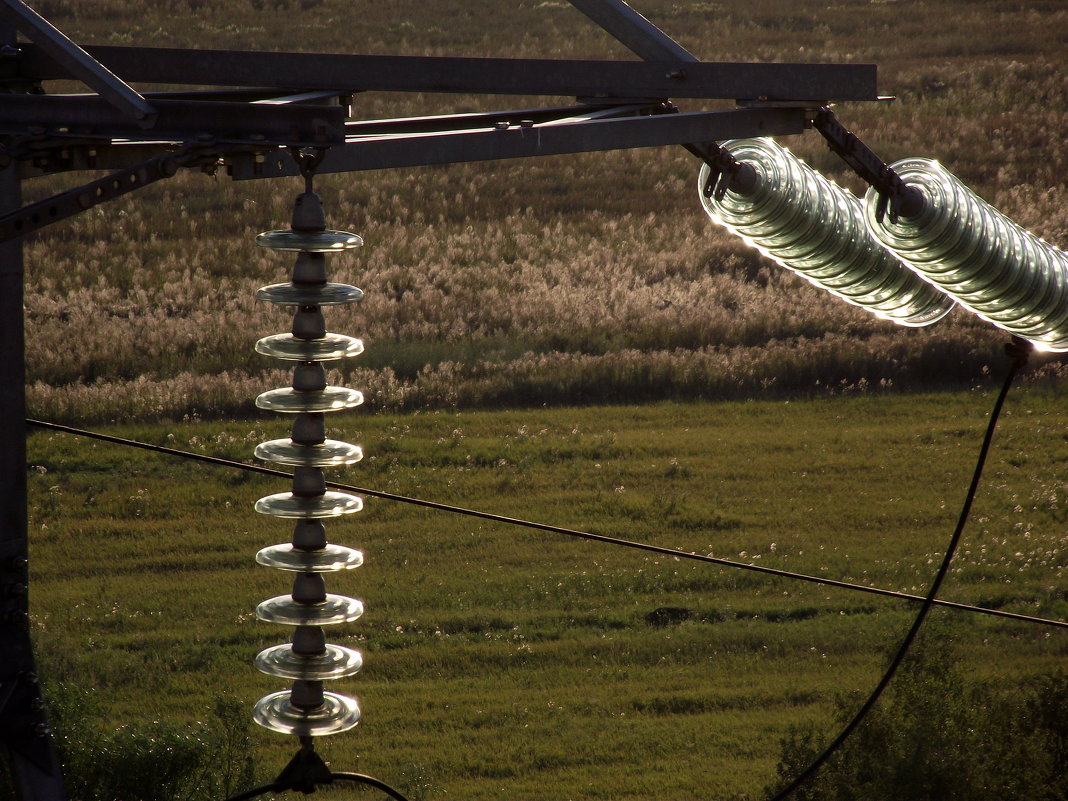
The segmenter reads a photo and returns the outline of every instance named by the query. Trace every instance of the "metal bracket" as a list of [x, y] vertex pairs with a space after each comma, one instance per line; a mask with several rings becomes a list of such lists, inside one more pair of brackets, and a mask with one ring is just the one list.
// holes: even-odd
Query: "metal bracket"
[[174, 176], [181, 167], [210, 166], [220, 161], [213, 142], [188, 147], [176, 153], [160, 155], [100, 179], [25, 207], [0, 217], [0, 243], [31, 233], [52, 223], [78, 214], [100, 204], [137, 190], [157, 181]]
[[879, 193], [876, 215], [880, 223], [888, 211], [893, 222], [900, 216], [916, 217], [923, 211], [924, 199], [919, 190], [910, 187], [858, 137], [843, 126], [828, 107], [823, 107], [816, 112], [813, 118], [813, 125], [826, 140], [831, 150], [841, 157], [849, 166]]
[[700, 158], [709, 166], [710, 172], [709, 177], [702, 189], [705, 197], [722, 201], [727, 191], [732, 190], [740, 194], [747, 195], [752, 193], [758, 185], [758, 176], [752, 166], [736, 160], [731, 153], [714, 142], [697, 144], [691, 143], [683, 146], [690, 152]]

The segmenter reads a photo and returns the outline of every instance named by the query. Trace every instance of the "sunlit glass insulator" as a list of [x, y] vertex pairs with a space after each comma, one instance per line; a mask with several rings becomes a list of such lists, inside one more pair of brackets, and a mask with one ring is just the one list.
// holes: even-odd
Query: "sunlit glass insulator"
[[1068, 351], [1068, 255], [1028, 232], [988, 204], [936, 161], [908, 158], [890, 166], [906, 183], [923, 194], [922, 209], [916, 216], [876, 219], [877, 194], [870, 190], [866, 199], [866, 220], [873, 233], [912, 267], [917, 273], [982, 318], [1033, 343], [1039, 350]]
[[292, 386], [265, 392], [256, 399], [257, 407], [295, 415], [291, 437], [263, 442], [254, 451], [258, 459], [294, 468], [292, 492], [271, 494], [256, 501], [255, 510], [267, 515], [295, 520], [293, 543], [266, 547], [257, 554], [257, 563], [295, 574], [292, 594], [272, 598], [258, 605], [255, 613], [260, 620], [296, 627], [292, 643], [266, 648], [256, 658], [256, 668], [270, 675], [294, 680], [293, 688], [265, 696], [255, 705], [254, 720], [273, 731], [301, 736], [326, 735], [351, 729], [361, 719], [357, 700], [322, 690], [322, 681], [353, 675], [362, 667], [362, 655], [352, 649], [326, 643], [321, 626], [352, 622], [364, 614], [362, 601], [326, 592], [323, 574], [354, 569], [363, 563], [362, 552], [326, 542], [323, 520], [349, 515], [362, 510], [363, 500], [347, 493], [327, 491], [323, 468], [357, 463], [363, 457], [361, 447], [325, 437], [324, 413], [353, 408], [364, 402], [362, 392], [328, 385], [322, 363], [358, 355], [364, 350], [361, 340], [327, 332], [321, 308], [357, 302], [363, 294], [360, 288], [326, 281], [325, 254], [349, 250], [363, 245], [360, 236], [326, 229], [320, 197], [309, 191], [296, 198], [292, 229], [259, 234], [257, 243], [272, 250], [297, 252], [291, 282], [261, 287], [257, 297], [276, 305], [295, 307], [292, 333], [272, 335], [256, 343], [257, 352], [295, 364]]
[[951, 300], [912, 273], [868, 232], [860, 200], [807, 166], [794, 155], [768, 138], [727, 141], [721, 145], [739, 162], [755, 170], [755, 179], [744, 194], [732, 185], [719, 200], [705, 191], [711, 171], [707, 164], [700, 169], [699, 196], [711, 219], [739, 236], [763, 254], [822, 288], [881, 317], [906, 326], [925, 326], [940, 320], [954, 306]]

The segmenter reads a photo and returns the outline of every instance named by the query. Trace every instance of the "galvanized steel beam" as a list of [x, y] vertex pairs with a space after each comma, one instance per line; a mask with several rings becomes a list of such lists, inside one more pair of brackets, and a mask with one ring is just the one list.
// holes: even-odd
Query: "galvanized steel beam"
[[[0, 745], [9, 757], [16, 786], [23, 801], [62, 801], [66, 797], [57, 757], [42, 700], [31, 642], [28, 611], [28, 550], [26, 480], [25, 361], [23, 307], [23, 255], [21, 242], [0, 243], [0, 421], [0, 525]], [[0, 213], [18, 209], [21, 203], [21, 186], [15, 165], [0, 171]]]
[[[647, 117], [537, 124], [526, 124], [521, 120], [495, 128], [405, 135], [375, 135], [351, 139], [344, 145], [330, 148], [317, 173], [330, 173], [542, 156], [691, 143], [744, 137], [799, 134], [805, 130], [808, 115], [805, 108], [761, 108], [662, 115]], [[280, 151], [261, 158], [250, 154], [227, 155], [225, 163], [232, 178], [239, 180], [299, 175], [299, 171], [289, 155]]]
[[47, 137], [57, 135], [79, 139], [88, 137], [106, 139], [190, 141], [202, 136], [221, 142], [249, 143], [255, 141], [274, 144], [320, 146], [344, 142], [345, 110], [339, 106], [214, 102], [158, 99], [155, 103], [158, 113], [155, 127], [148, 135], [101, 98], [89, 95], [11, 95], [0, 98], [0, 133], [21, 136]]
[[[382, 91], [495, 94], [619, 98], [689, 98], [786, 101], [877, 100], [876, 65], [722, 63], [692, 62], [680, 74], [677, 62], [660, 62], [351, 55], [101, 46], [89, 46], [88, 53], [134, 82], [212, 86], [265, 86], [294, 91], [331, 90], [341, 92]], [[69, 78], [70, 74], [33, 44], [23, 47], [20, 71], [24, 77], [42, 80]]]

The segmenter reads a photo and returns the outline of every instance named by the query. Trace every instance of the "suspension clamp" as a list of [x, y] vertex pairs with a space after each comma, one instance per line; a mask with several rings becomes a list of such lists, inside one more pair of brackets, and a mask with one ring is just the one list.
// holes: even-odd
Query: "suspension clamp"
[[327, 148], [302, 148], [291, 145], [288, 150], [305, 182], [305, 193], [313, 193], [313, 182], [316, 171], [327, 153]]
[[718, 202], [723, 200], [728, 189], [733, 190], [744, 195], [749, 194], [756, 188], [757, 180], [756, 172], [751, 166], [737, 161], [729, 151], [715, 143], [690, 144], [686, 148], [702, 159], [709, 168], [709, 176], [702, 190], [705, 198], [713, 198]]
[[313, 794], [319, 785], [329, 785], [333, 780], [330, 769], [310, 744], [304, 744], [282, 771], [273, 784], [274, 790], [295, 790], [305, 794]]

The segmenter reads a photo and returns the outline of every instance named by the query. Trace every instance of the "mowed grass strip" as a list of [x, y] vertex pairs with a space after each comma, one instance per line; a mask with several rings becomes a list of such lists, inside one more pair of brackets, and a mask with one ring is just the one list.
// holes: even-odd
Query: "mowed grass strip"
[[[332, 540], [363, 549], [368, 562], [356, 572], [329, 576], [328, 589], [364, 599], [368, 612], [358, 623], [329, 631], [330, 639], [364, 651], [365, 669], [336, 688], [359, 696], [366, 715], [356, 732], [321, 743], [336, 768], [368, 771], [429, 797], [725, 797], [756, 793], [773, 778], [779, 739], [794, 722], [830, 722], [835, 694], [869, 690], [915, 609], [913, 604], [593, 543], [367, 497], [365, 512], [327, 527]], [[914, 396], [843, 397], [805, 402], [688, 403], [641, 406], [334, 416], [329, 435], [362, 443], [368, 458], [331, 476], [354, 484], [773, 567], [921, 594], [928, 585], [955, 520], [993, 397], [979, 392]], [[188, 721], [207, 714], [217, 694], [235, 694], [248, 704], [284, 683], [258, 674], [250, 662], [257, 650], [285, 640], [290, 632], [254, 620], [255, 603], [289, 591], [288, 576], [253, 565], [255, 550], [288, 539], [289, 525], [252, 512], [255, 498], [287, 487], [277, 480], [41, 431], [29, 440], [33, 625], [48, 675], [94, 688], [115, 723], [152, 715]], [[1062, 463], [1068, 459], [1068, 411], [1059, 395], [1032, 387], [1012, 395], [945, 598], [1033, 614], [1067, 618]], [[935, 624], [960, 642], [969, 674], [1011, 684], [1063, 663], [1068, 642], [1065, 632], [953, 611], [939, 611]], [[111, 427], [112, 433], [247, 460], [255, 441], [285, 434], [284, 419]], [[266, 780], [281, 766], [296, 743], [265, 732], [257, 736]]]

